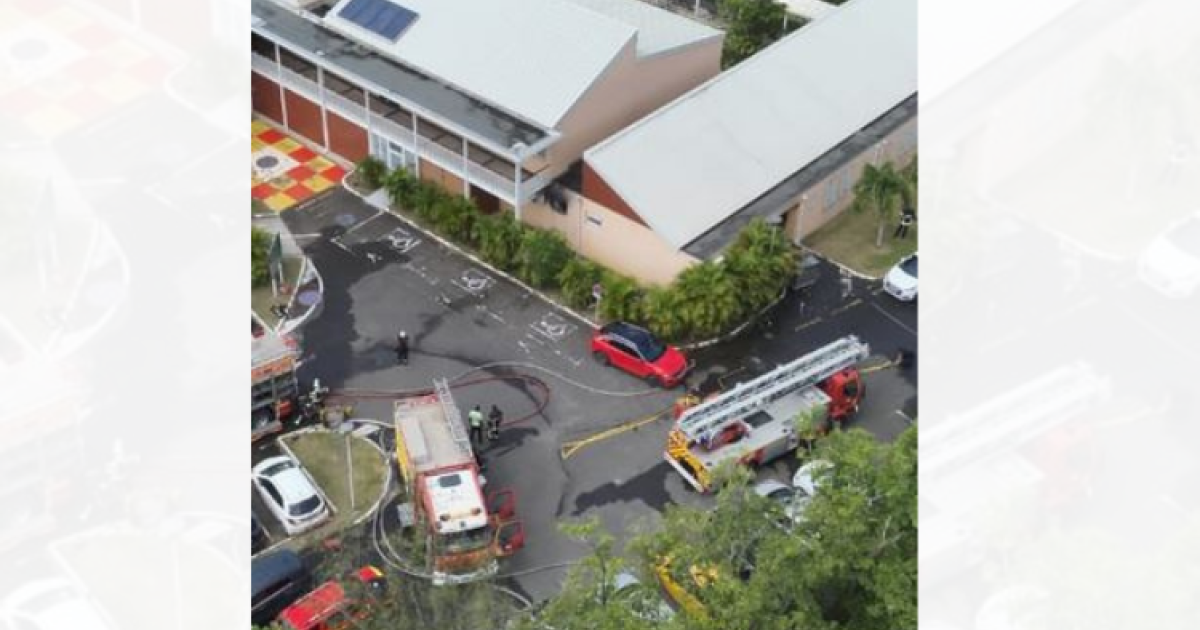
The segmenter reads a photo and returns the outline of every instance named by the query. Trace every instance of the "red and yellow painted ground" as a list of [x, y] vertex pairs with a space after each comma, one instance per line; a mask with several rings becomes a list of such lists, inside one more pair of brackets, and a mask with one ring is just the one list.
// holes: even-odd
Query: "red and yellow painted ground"
[[6, 55], [0, 66], [0, 114], [41, 138], [53, 139], [106, 116], [159, 88], [172, 67], [160, 53], [88, 12], [67, 3], [48, 0], [6, 0], [0, 3], [0, 48]]
[[[283, 211], [340, 183], [346, 171], [329, 159], [318, 154], [287, 134], [264, 122], [252, 120], [252, 197], [262, 202], [276, 212]], [[287, 170], [281, 169], [267, 175], [260, 175], [264, 170], [254, 168], [257, 162], [267, 156], [286, 161], [283, 165]]]

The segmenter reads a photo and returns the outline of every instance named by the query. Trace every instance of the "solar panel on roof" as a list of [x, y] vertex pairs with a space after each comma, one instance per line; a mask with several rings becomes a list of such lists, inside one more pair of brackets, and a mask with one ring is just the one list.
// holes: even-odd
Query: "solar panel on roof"
[[350, 0], [338, 14], [343, 18], [369, 31], [393, 41], [397, 39], [417, 18], [418, 14], [408, 9], [387, 0]]

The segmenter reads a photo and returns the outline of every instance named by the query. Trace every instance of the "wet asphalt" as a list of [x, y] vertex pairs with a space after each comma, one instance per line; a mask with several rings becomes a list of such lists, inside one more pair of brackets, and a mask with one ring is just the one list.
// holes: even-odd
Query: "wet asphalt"
[[[434, 378], [452, 378], [456, 400], [462, 410], [499, 404], [507, 419], [499, 441], [483, 449], [489, 489], [513, 488], [527, 533], [527, 548], [503, 564], [502, 573], [515, 573], [515, 586], [536, 600], [556, 593], [565, 573], [559, 565], [581, 556], [586, 550], [557, 531], [559, 521], [595, 516], [623, 543], [640, 528], [649, 527], [669, 503], [704, 504], [707, 499], [690, 491], [661, 458], [670, 419], [665, 415], [639, 428], [584, 448], [565, 461], [560, 456], [561, 444], [667, 410], [679, 393], [651, 389], [635, 378], [597, 364], [588, 355], [589, 326], [387, 214], [381, 214], [340, 188], [282, 217], [324, 278], [325, 298], [320, 315], [304, 327], [302, 381], [306, 388], [313, 378], [355, 400], [357, 417], [389, 418], [389, 395], [428, 388]], [[846, 334], [857, 334], [872, 346], [873, 362], [883, 363], [899, 348], [916, 348], [916, 306], [895, 302], [874, 283], [856, 280], [847, 295], [835, 269], [825, 266], [822, 279], [807, 295], [789, 295], [761, 322], [733, 341], [694, 353], [697, 380], [720, 378], [726, 387], [762, 372]], [[916, 414], [916, 372], [886, 369], [867, 375], [868, 397], [855, 423], [886, 440], [898, 434]], [[393, 349], [395, 336], [402, 329], [411, 339], [410, 363], [399, 366]], [[765, 466], [762, 475], [781, 477], [789, 473], [789, 461]], [[534, 382], [509, 378], [513, 373], [537, 378]]]

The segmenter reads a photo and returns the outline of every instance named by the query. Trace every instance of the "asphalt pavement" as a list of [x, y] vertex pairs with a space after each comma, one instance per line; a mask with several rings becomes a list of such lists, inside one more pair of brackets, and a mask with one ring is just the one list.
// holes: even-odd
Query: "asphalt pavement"
[[[652, 523], [669, 503], [703, 504], [707, 499], [689, 491], [661, 458], [670, 419], [664, 413], [680, 393], [648, 388], [642, 381], [594, 362], [587, 352], [591, 326], [386, 213], [382, 213], [340, 189], [281, 216], [322, 275], [326, 288], [322, 313], [302, 329], [304, 356], [300, 379], [305, 387], [317, 376], [337, 394], [355, 398], [356, 417], [390, 418], [390, 397], [400, 392], [428, 389], [435, 378], [450, 378], [459, 408], [500, 406], [507, 418], [499, 441], [483, 450], [489, 489], [511, 488], [516, 491], [518, 513], [527, 530], [527, 547], [501, 567], [521, 590], [538, 601], [555, 593], [563, 581], [564, 564], [581, 556], [586, 549], [557, 531], [560, 521], [595, 516], [624, 544], [635, 531]], [[872, 346], [872, 364], [886, 363], [900, 347], [916, 349], [916, 308], [879, 293], [878, 285], [855, 280], [847, 294], [834, 268], [826, 267], [823, 279], [806, 295], [790, 295], [762, 322], [731, 342], [695, 353], [698, 366], [694, 381], [719, 378], [726, 387], [795, 358], [845, 334], [856, 334]], [[883, 369], [867, 374], [868, 396], [855, 423], [887, 440], [902, 430], [916, 413], [916, 372]], [[637, 420], [645, 424], [583, 448], [564, 461], [561, 445]], [[412, 340], [408, 365], [397, 364], [393, 340], [404, 329]], [[764, 475], [786, 475], [787, 461], [767, 466]]]

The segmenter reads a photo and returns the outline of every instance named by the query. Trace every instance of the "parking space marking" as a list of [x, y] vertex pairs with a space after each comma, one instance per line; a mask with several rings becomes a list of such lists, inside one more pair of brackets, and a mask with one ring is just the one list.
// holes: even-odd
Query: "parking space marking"
[[422, 242], [420, 238], [417, 237], [401, 227], [398, 227], [385, 235], [381, 240], [388, 243], [392, 249], [401, 254], [406, 254]]
[[[350, 224], [340, 236], [345, 236], [361, 228], [375, 219], [387, 213], [379, 210], [377, 213], [356, 223]], [[343, 222], [339, 220], [338, 223], [340, 224]]]
[[460, 277], [450, 281], [452, 284], [472, 295], [477, 296], [481, 296], [485, 295], [489, 288], [495, 284], [495, 280], [488, 275], [474, 268], [468, 268], [461, 272]]
[[794, 328], [794, 332], [798, 332], [818, 324], [823, 321], [823, 317], [817, 317], [813, 319]]
[[543, 315], [539, 321], [529, 325], [535, 332], [556, 343], [568, 336], [578, 329], [577, 325], [572, 324], [556, 313], [551, 312]]
[[917, 331], [908, 326], [875, 302], [871, 301], [870, 303], [876, 310], [898, 326], [915, 337], [918, 335]]

